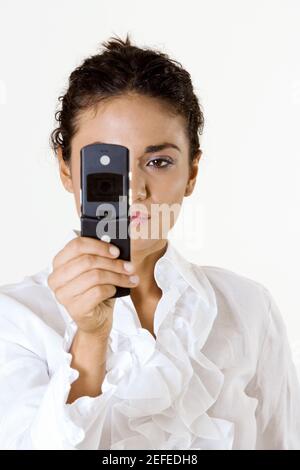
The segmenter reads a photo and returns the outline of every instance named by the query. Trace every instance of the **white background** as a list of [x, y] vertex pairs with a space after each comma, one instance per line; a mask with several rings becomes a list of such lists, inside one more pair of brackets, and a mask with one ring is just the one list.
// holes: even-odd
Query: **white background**
[[0, 0], [0, 143], [1, 147], [0, 192], [1, 215], [0, 284], [12, 283], [45, 267], [56, 253], [56, 248], [70, 228], [80, 228], [72, 194], [67, 193], [60, 182], [57, 164], [48, 142], [55, 124], [54, 119], [58, 96], [62, 93], [70, 73], [85, 57], [101, 50], [101, 42], [116, 34], [124, 38], [128, 31], [135, 45], [158, 48], [180, 62], [190, 73], [205, 116], [205, 125], [202, 140], [203, 153], [195, 193], [184, 202], [198, 212], [197, 243], [186, 240], [174, 242], [182, 253], [194, 262], [223, 267], [263, 283], [272, 293], [282, 313], [294, 346], [300, 339], [300, 251], [299, 247], [300, 233], [299, 213], [300, 199], [300, 55], [300, 1], [253, 0], [141, 1], [52, 0], [47, 2]]

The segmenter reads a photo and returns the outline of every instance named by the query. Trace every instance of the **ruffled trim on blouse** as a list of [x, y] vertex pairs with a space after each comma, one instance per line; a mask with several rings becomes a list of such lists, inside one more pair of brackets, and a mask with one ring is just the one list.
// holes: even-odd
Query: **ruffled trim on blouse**
[[218, 398], [224, 381], [223, 372], [200, 351], [205, 343], [217, 314], [217, 306], [213, 290], [208, 280], [202, 271], [193, 272], [175, 268], [183, 265], [183, 260], [176, 264], [178, 253], [169, 244], [167, 252], [156, 264], [154, 273], [157, 284], [163, 291], [163, 295], [156, 309], [154, 323], [155, 340], [148, 330], [142, 328], [132, 302], [130, 296], [119, 298], [115, 305], [113, 326], [111, 331], [107, 364], [108, 371], [102, 387], [104, 393], [115, 386], [114, 397], [118, 399], [111, 407], [111, 449], [232, 449], [235, 425], [227, 420], [210, 417], [208, 411]]
[[[106, 365], [107, 372], [102, 385], [102, 394], [95, 398], [81, 397], [68, 407], [68, 414], [73, 431], [73, 445], [78, 444], [84, 437], [81, 419], [91, 408], [97, 415], [106, 408], [108, 422], [110, 450], [148, 449], [161, 450], [184, 449], [232, 449], [234, 434], [234, 424], [227, 420], [209, 416], [209, 409], [217, 400], [223, 385], [224, 376], [220, 369], [201, 352], [217, 315], [217, 306], [214, 291], [203, 271], [184, 259], [168, 241], [168, 247], [164, 255], [157, 261], [154, 271], [155, 280], [163, 292], [155, 313], [154, 326], [155, 339], [148, 330], [142, 328], [130, 296], [122, 297], [116, 299], [112, 329], [110, 334]], [[65, 318], [70, 318], [64, 341], [64, 349], [68, 350], [76, 330], [75, 323], [62, 306], [58, 304]], [[70, 383], [78, 378], [78, 371], [70, 367], [72, 355], [66, 352]], [[80, 417], [76, 426], [76, 415]], [[66, 387], [66, 394], [70, 387], [70, 384]]]

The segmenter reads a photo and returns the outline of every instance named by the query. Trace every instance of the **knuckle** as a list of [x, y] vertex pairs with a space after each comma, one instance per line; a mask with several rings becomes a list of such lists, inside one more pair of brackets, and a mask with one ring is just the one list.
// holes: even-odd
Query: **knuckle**
[[95, 286], [93, 290], [93, 294], [96, 299], [98, 299], [98, 298], [103, 296], [103, 287], [98, 285], [99, 286]]
[[50, 288], [52, 288], [52, 274], [50, 274], [47, 278], [47, 283]]
[[124, 274], [121, 275], [122, 285], [128, 286], [126, 285], [131, 284], [131, 281], [129, 280], [129, 276]]
[[99, 269], [94, 269], [92, 270], [90, 276], [91, 274], [92, 281], [96, 282], [100, 282], [103, 278], [103, 276]]
[[63, 288], [59, 288], [55, 290], [55, 295], [58, 301], [62, 304], [65, 302], [65, 296]]
[[94, 265], [94, 257], [92, 255], [88, 254], [86, 256], [85, 254], [84, 261], [86, 269], [89, 269], [93, 267]]
[[113, 274], [119, 271], [119, 264], [115, 262], [118, 261], [114, 259], [104, 258], [102, 262], [103, 267], [102, 269], [107, 271], [108, 272]]
[[47, 279], [47, 283], [51, 290], [55, 293], [55, 291], [57, 287], [57, 282], [55, 274], [53, 273], [54, 272], [50, 273]]
[[122, 273], [124, 272], [123, 261], [119, 259], [111, 259], [110, 261], [112, 268], [110, 268], [118, 273]]
[[58, 256], [58, 252], [54, 257], [52, 261], [52, 272], [56, 267]]
[[111, 274], [108, 278], [106, 284], [110, 286], [116, 286], [114, 285], [120, 286], [124, 286], [123, 275], [119, 273], [111, 273]]
[[84, 241], [82, 237], [77, 237], [71, 241], [74, 241], [74, 246], [78, 254], [79, 252], [79, 254], [83, 253], [84, 243]]
[[115, 285], [111, 284], [105, 284], [107, 285], [103, 285], [103, 294], [105, 298], [107, 298], [111, 296], [115, 293], [117, 289]]
[[116, 293], [117, 289], [118, 288], [114, 285], [110, 285], [108, 289], [109, 293], [108, 291], [109, 295], [114, 295]]

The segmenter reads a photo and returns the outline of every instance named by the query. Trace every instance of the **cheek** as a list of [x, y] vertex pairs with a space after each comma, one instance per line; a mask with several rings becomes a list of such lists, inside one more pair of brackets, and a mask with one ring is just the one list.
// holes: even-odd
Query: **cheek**
[[164, 178], [160, 178], [156, 181], [151, 184], [150, 190], [151, 196], [151, 200], [156, 203], [163, 203], [161, 202], [169, 203], [180, 202], [183, 198], [185, 192], [186, 186], [185, 179], [182, 174], [180, 175], [176, 173], [169, 177]]

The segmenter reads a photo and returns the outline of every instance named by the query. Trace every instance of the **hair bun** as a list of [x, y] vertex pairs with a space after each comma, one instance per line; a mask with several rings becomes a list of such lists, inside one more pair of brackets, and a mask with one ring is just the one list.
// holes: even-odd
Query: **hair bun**
[[118, 51], [124, 49], [125, 47], [129, 47], [132, 46], [131, 40], [129, 36], [129, 32], [128, 34], [127, 32], [126, 39], [124, 40], [117, 36], [112, 38], [112, 39], [103, 42], [102, 45], [104, 48], [104, 52], [107, 51]]

